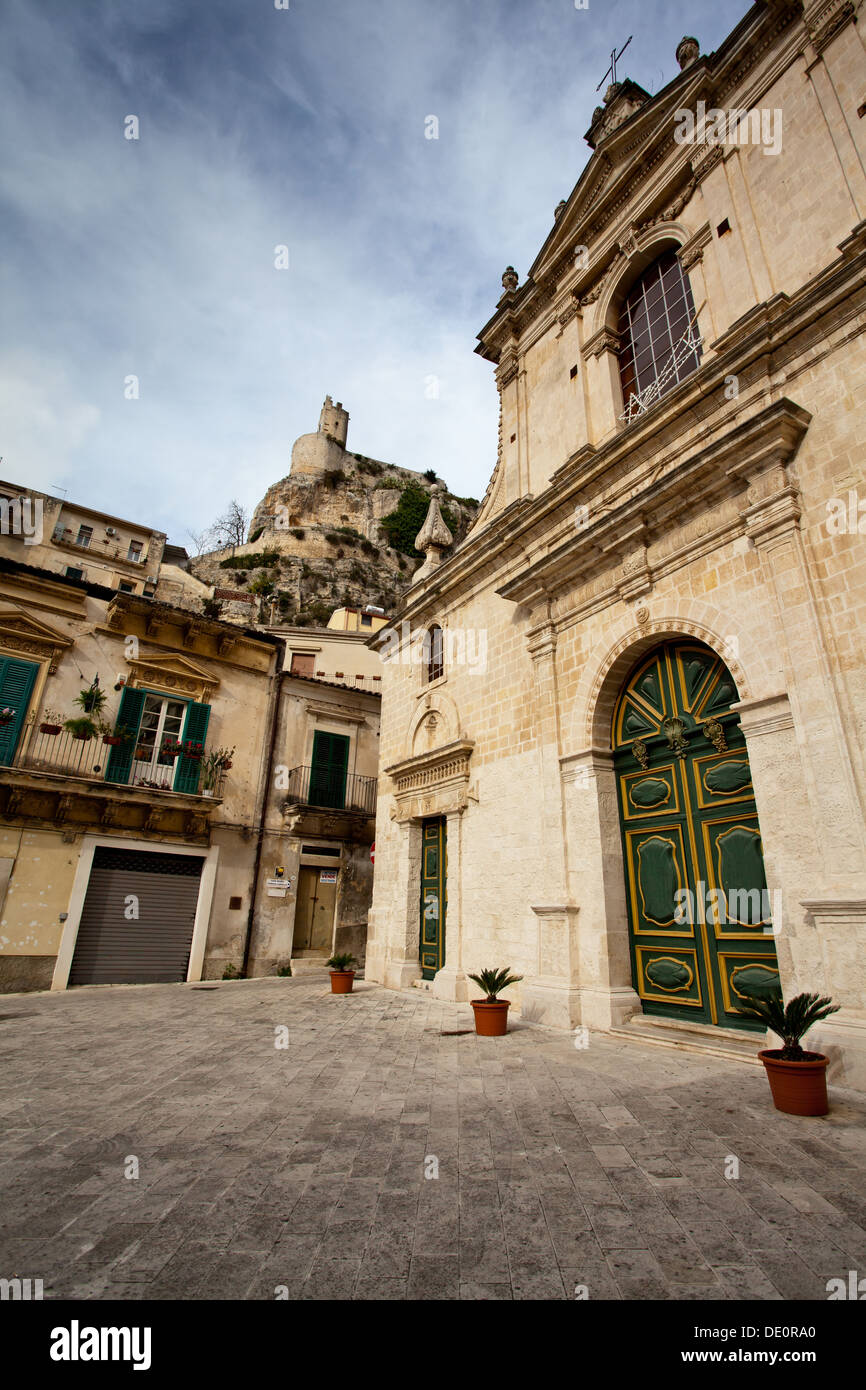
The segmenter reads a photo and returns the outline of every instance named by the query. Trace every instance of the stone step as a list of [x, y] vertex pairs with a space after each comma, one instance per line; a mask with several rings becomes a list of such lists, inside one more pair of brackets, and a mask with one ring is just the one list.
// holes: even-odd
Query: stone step
[[297, 976], [323, 972], [326, 968], [326, 963], [329, 957], [324, 951], [303, 951], [293, 954], [291, 961], [292, 975]]
[[626, 1024], [609, 1030], [609, 1035], [650, 1044], [713, 1056], [757, 1066], [763, 1065], [756, 1054], [765, 1045], [765, 1034], [743, 1030], [714, 1028], [708, 1025], [694, 1024], [636, 1014]]

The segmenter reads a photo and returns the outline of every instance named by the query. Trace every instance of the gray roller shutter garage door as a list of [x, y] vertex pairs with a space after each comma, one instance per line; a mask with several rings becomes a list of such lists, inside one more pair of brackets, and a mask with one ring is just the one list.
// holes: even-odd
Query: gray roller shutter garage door
[[95, 852], [68, 984], [180, 982], [186, 979], [203, 862], [203, 857], [98, 847]]

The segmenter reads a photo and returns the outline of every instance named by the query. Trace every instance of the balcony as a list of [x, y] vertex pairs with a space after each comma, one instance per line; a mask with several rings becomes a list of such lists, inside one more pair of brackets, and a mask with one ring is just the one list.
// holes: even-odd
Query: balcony
[[56, 734], [45, 733], [33, 722], [24, 731], [12, 760], [0, 766], [0, 819], [62, 826], [65, 838], [74, 839], [78, 833], [96, 828], [208, 841], [210, 813], [222, 800], [225, 778], [224, 768], [211, 773], [198, 760], [186, 757], [175, 759], [163, 754], [150, 762], [135, 758], [135, 748], [127, 766], [108, 779], [109, 760], [115, 745], [107, 745], [101, 736], [81, 740], [65, 729]]
[[295, 767], [289, 774], [287, 793], [282, 810], [288, 832], [293, 835], [331, 838], [362, 844], [371, 844], [374, 834], [377, 778], [350, 775], [321, 767]]

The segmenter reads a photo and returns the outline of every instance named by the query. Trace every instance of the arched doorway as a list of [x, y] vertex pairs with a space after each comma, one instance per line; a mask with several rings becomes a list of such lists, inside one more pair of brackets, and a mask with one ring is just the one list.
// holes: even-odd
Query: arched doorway
[[612, 734], [626, 882], [633, 981], [646, 1013], [725, 1027], [763, 1029], [735, 1010], [750, 997], [779, 993], [779, 975], [772, 924], [773, 896], [767, 890], [758, 817], [745, 743], [737, 713], [730, 708], [739, 699], [735, 681], [722, 660], [705, 644], [686, 639], [664, 643], [644, 656], [623, 683], [614, 712]]

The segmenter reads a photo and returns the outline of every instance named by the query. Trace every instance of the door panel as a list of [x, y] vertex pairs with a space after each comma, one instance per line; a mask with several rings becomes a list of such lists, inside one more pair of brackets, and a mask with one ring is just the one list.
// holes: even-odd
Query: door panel
[[447, 859], [446, 822], [444, 817], [422, 822], [422, 855], [420, 921], [420, 947], [419, 951], [423, 979], [432, 979], [445, 962], [445, 929], [447, 905]]
[[737, 714], [729, 708], [739, 695], [725, 663], [701, 643], [667, 643], [642, 661], [625, 684], [612, 719], [635, 987], [648, 1012], [737, 1028], [760, 1027], [735, 1011], [748, 997], [779, 993], [779, 978], [759, 826], [746, 749]]
[[322, 950], [331, 953], [337, 886], [336, 882], [322, 882], [322, 872], [328, 872], [315, 867], [302, 866], [299, 871], [298, 887], [293, 944], [293, 951], [308, 950]]

